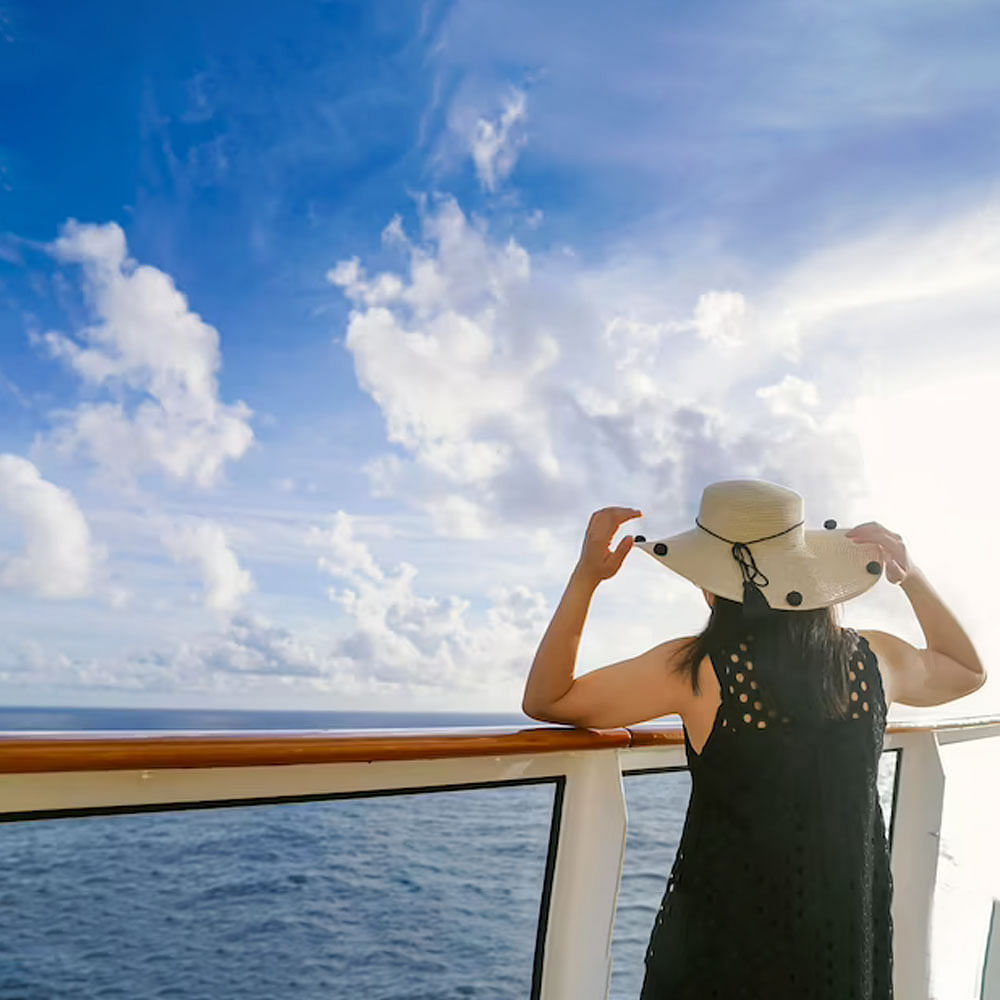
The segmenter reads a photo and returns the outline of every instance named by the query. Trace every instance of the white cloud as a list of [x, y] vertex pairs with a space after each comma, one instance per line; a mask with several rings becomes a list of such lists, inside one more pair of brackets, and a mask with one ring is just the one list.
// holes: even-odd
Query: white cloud
[[320, 652], [285, 629], [268, 623], [255, 615], [239, 614], [232, 618], [226, 631], [218, 635], [203, 637], [200, 641], [181, 643], [172, 655], [173, 669], [194, 676], [210, 676], [214, 674], [256, 675], [286, 678], [324, 678], [330, 673]]
[[470, 147], [478, 178], [485, 189], [492, 192], [510, 175], [524, 142], [523, 125], [526, 119], [526, 93], [515, 88], [505, 100], [500, 114], [496, 119], [479, 118], [476, 123]]
[[756, 396], [766, 401], [772, 414], [778, 417], [792, 417], [809, 424], [815, 423], [814, 412], [819, 405], [819, 396], [816, 385], [795, 375], [787, 374], [780, 382], [774, 385], [759, 388], [756, 392]]
[[372, 682], [407, 690], [432, 689], [447, 697], [457, 691], [469, 693], [493, 692], [512, 705], [548, 620], [545, 596], [522, 585], [491, 588], [488, 604], [480, 615], [474, 614], [470, 600], [454, 595], [442, 598], [418, 594], [415, 585], [417, 568], [403, 561], [392, 572], [379, 565], [364, 542], [355, 536], [355, 519], [341, 510], [332, 517], [332, 529], [312, 531], [309, 541], [328, 550], [318, 561], [318, 566], [342, 584], [329, 590], [330, 599], [344, 611], [352, 629], [334, 643], [333, 658], [343, 668]]
[[329, 524], [327, 528], [311, 527], [306, 536], [307, 545], [324, 546], [326, 553], [318, 559], [318, 568], [335, 575], [344, 575], [350, 578], [357, 576], [378, 581], [382, 578], [382, 572], [364, 542], [354, 538], [355, 520], [344, 511], [338, 511], [329, 517]]
[[451, 494], [442, 498], [429, 509], [435, 530], [441, 535], [465, 539], [485, 539], [488, 534], [487, 523], [488, 515], [478, 504], [459, 494]]
[[[243, 402], [227, 405], [219, 401], [216, 374], [220, 364], [219, 333], [190, 309], [187, 300], [163, 271], [137, 263], [127, 255], [125, 236], [118, 224], [90, 225], [68, 220], [50, 250], [60, 261], [83, 266], [84, 290], [98, 321], [78, 332], [79, 342], [54, 331], [32, 337], [54, 357], [65, 361], [86, 383], [105, 388], [116, 397], [113, 401], [80, 403], [74, 410], [56, 411], [55, 443], [65, 452], [83, 450], [118, 481], [127, 482], [149, 469], [158, 468], [176, 480], [207, 488], [219, 480], [225, 462], [242, 458], [254, 439], [249, 423], [252, 412]], [[140, 401], [130, 409], [128, 395], [138, 395]]]
[[45, 598], [71, 598], [88, 596], [94, 589], [96, 568], [106, 556], [104, 549], [93, 542], [87, 520], [70, 492], [42, 478], [38, 469], [28, 460], [12, 454], [0, 454], [0, 510], [17, 522], [24, 537], [24, 550], [16, 555], [0, 555], [0, 586], [21, 590]]
[[49, 651], [36, 640], [28, 639], [18, 643], [13, 657], [8, 655], [0, 665], [0, 678], [7, 681], [25, 678], [36, 684], [53, 683], [62, 683], [73, 671], [73, 661], [64, 654]]
[[34, 639], [21, 641], [11, 655], [0, 658], [0, 680], [59, 690], [97, 689], [197, 694], [240, 695], [248, 689], [304, 684], [315, 690], [316, 686], [339, 692], [358, 688], [355, 678], [339, 676], [328, 655], [290, 632], [257, 616], [240, 613], [233, 616], [224, 629], [182, 640], [164, 648], [100, 657], [75, 657], [48, 647]]
[[[362, 386], [381, 407], [391, 448], [368, 464], [373, 487], [383, 496], [417, 506], [422, 531], [478, 543], [433, 541], [433, 555], [413, 535], [401, 540], [390, 564], [364, 544], [358, 520], [340, 511], [309, 537], [322, 551], [319, 567], [337, 580], [329, 592], [347, 629], [318, 641], [244, 615], [220, 632], [127, 661], [61, 660], [50, 668], [98, 685], [118, 677], [122, 688], [227, 692], [265, 682], [362, 698], [463, 697], [512, 707], [547, 619], [543, 592], [568, 571], [588, 512], [606, 503], [626, 502], [645, 508], [647, 534], [687, 527], [705, 482], [747, 474], [786, 482], [806, 495], [813, 525], [829, 515], [848, 520], [861, 500], [888, 499], [928, 530], [912, 511], [918, 470], [948, 451], [948, 472], [935, 486], [935, 519], [952, 500], [950, 484], [982, 465], [968, 427], [990, 425], [993, 383], [951, 384], [945, 405], [928, 406], [943, 371], [995, 364], [996, 344], [986, 336], [1000, 296], [978, 258], [1000, 259], [974, 216], [898, 235], [899, 246], [884, 234], [825, 252], [747, 292], [674, 294], [648, 268], [634, 267], [630, 285], [604, 266], [588, 272], [574, 262], [538, 254], [492, 234], [448, 199], [425, 203], [419, 239], [391, 222], [388, 249], [405, 257], [398, 273], [368, 275], [357, 258], [332, 268], [330, 278], [353, 303], [345, 340]], [[608, 630], [581, 649], [581, 662], [604, 662], [658, 640], [667, 617], [679, 629], [678, 608], [702, 613], [697, 593], [672, 607], [633, 566], [608, 592], [619, 618], [642, 608], [626, 629], [599, 612]], [[239, 605], [241, 568], [222, 539], [214, 586], [208, 559], [200, 566], [220, 609]], [[902, 635], [909, 608], [891, 608], [897, 590], [877, 590]], [[282, 558], [301, 542], [302, 525], [282, 526]], [[929, 297], [920, 293], [949, 245], [944, 277]], [[893, 470], [894, 493], [864, 463], [873, 459]], [[989, 530], [979, 515], [967, 518], [962, 539]], [[456, 554], [465, 548], [476, 561], [464, 583]], [[722, 338], [701, 336], [704, 317], [720, 321]], [[941, 429], [933, 435], [911, 416], [919, 411]], [[896, 261], [876, 281], [871, 274], [882, 257]], [[211, 548], [191, 536], [186, 559]], [[940, 353], [941, 329], [948, 329], [951, 354]], [[941, 550], [941, 580], [948, 587], [949, 563]], [[665, 575], [663, 594], [685, 585]], [[873, 421], [889, 439], [873, 444]], [[865, 514], [889, 521], [872, 501]], [[881, 386], [892, 361], [897, 380]], [[868, 400], [869, 410], [852, 412], [856, 400]]]
[[695, 308], [694, 323], [699, 337], [722, 348], [727, 348], [743, 344], [745, 340], [745, 331], [748, 311], [747, 302], [741, 293], [730, 291], [709, 291], [700, 296]]
[[[570, 260], [516, 251], [517, 268], [506, 266], [511, 245], [468, 220], [452, 200], [426, 206], [420, 243], [396, 238], [410, 258], [391, 301], [365, 304], [385, 277], [367, 278], [359, 264], [345, 290], [354, 304], [345, 341], [355, 360], [359, 382], [380, 406], [394, 449], [367, 464], [374, 492], [421, 508], [438, 531], [452, 537], [504, 537], [529, 552], [533, 533], [549, 530], [569, 568], [573, 539], [591, 509], [614, 502], [644, 508], [644, 533], [665, 533], [688, 526], [705, 484], [717, 479], [756, 477], [789, 484], [806, 497], [809, 521], [888, 519], [906, 497], [928, 492], [921, 469], [940, 466], [944, 447], [955, 474], [941, 478], [941, 503], [913, 528], [929, 534], [950, 501], [962, 468], [984, 469], [970, 428], [990, 425], [992, 389], [949, 390], [947, 405], [928, 408], [945, 373], [957, 387], [969, 371], [997, 368], [995, 320], [1000, 303], [1000, 232], [994, 202], [955, 217], [904, 227], [895, 224], [807, 258], [748, 291], [707, 291], [676, 301], [649, 265], [585, 271]], [[462, 606], [421, 606], [411, 574], [400, 569], [380, 592], [360, 585], [333, 594], [352, 614], [372, 616], [356, 648], [406, 673], [407, 635], [389, 627], [380, 600], [410, 608], [439, 627], [436, 636], [463, 634]], [[919, 643], [908, 606], [887, 586], [872, 597], [873, 627], [889, 627]], [[634, 572], [614, 584], [615, 601], [623, 610], [649, 601]], [[897, 444], [883, 442], [871, 433], [873, 400], [892, 411]], [[969, 610], [970, 631], [988, 654], [987, 626]], [[988, 531], [983, 508], [968, 521], [971, 535]], [[930, 413], [941, 429], [934, 435], [912, 431]], [[635, 633], [656, 642], [655, 630], [645, 620]], [[892, 490], [875, 466], [894, 468]], [[960, 572], [941, 560], [940, 578]], [[940, 343], [946, 329], [950, 351], [942, 355]], [[594, 641], [601, 658], [612, 646]]]
[[203, 581], [205, 605], [213, 610], [231, 612], [239, 606], [244, 596], [254, 588], [251, 573], [241, 567], [237, 556], [230, 546], [224, 529], [218, 524], [201, 519], [189, 518], [167, 527], [163, 533], [163, 542], [176, 561], [193, 565], [200, 573]]
[[[752, 311], [742, 293], [708, 292], [684, 308], [644, 285], [623, 288], [557, 259], [533, 258], [514, 241], [493, 240], [449, 198], [423, 206], [421, 241], [411, 242], [397, 225], [395, 241], [407, 256], [407, 273], [368, 277], [358, 260], [342, 263], [329, 274], [353, 303], [344, 344], [353, 356], [359, 383], [382, 409], [389, 441], [399, 448], [374, 459], [366, 466], [374, 492], [416, 504], [432, 517], [438, 531], [457, 537], [481, 537], [492, 531], [525, 532], [547, 525], [558, 529], [604, 503], [628, 503], [677, 510], [695, 502], [707, 481], [743, 475], [791, 481], [845, 498], [859, 475], [842, 428], [832, 445], [820, 414], [812, 425], [765, 393], [757, 399], [753, 379], [765, 370], [771, 383], [787, 371], [785, 333], [770, 335], [767, 323], [755, 316], [752, 339], [743, 330]], [[829, 463], [802, 468], [801, 458], [827, 446]], [[729, 351], [731, 364], [719, 364], [720, 344]], [[391, 300], [376, 290], [392, 286]]]
[[[545, 596], [525, 585], [493, 586], [483, 601], [458, 595], [432, 596], [418, 591], [416, 567], [403, 561], [391, 569], [380, 565], [358, 533], [361, 520], [337, 510], [323, 526], [312, 525], [303, 539], [319, 553], [317, 567], [337, 581], [327, 594], [343, 613], [343, 622], [319, 636], [284, 627], [253, 613], [238, 611], [219, 629], [123, 654], [75, 656], [32, 639], [12, 644], [7, 656], [0, 656], [0, 681], [19, 686], [195, 694], [222, 698], [243, 697], [250, 691], [287, 697], [330, 698], [331, 707], [358, 707], [359, 699], [394, 699], [393, 707], [445, 705], [460, 707], [463, 698], [516, 711], [530, 659], [549, 619]], [[218, 547], [218, 537], [191, 524], [176, 548], [185, 558], [193, 558], [200, 548]], [[364, 531], [391, 542], [383, 522], [372, 522]]]

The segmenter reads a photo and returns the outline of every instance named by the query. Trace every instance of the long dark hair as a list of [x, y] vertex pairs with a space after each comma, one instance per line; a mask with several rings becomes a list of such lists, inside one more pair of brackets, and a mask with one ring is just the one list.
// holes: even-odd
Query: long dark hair
[[688, 675], [695, 695], [699, 694], [698, 671], [703, 657], [710, 654], [719, 663], [722, 657], [738, 649], [740, 642], [751, 641], [755, 674], [773, 707], [784, 715], [845, 718], [848, 713], [848, 661], [855, 649], [853, 635], [839, 625], [840, 605], [804, 611], [769, 609], [749, 625], [744, 620], [740, 603], [715, 595], [711, 615], [705, 629], [687, 645], [676, 669]]

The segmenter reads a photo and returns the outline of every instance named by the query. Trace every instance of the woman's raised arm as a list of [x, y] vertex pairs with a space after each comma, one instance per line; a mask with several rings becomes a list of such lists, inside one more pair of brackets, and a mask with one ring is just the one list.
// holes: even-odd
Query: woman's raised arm
[[527, 678], [521, 709], [532, 718], [541, 715], [572, 688], [579, 642], [592, 598], [598, 584], [616, 574], [633, 543], [632, 536], [625, 536], [612, 552], [608, 545], [622, 523], [642, 515], [640, 510], [627, 507], [608, 507], [594, 512], [590, 518], [578, 562], [574, 568], [562, 598], [540, 643]]

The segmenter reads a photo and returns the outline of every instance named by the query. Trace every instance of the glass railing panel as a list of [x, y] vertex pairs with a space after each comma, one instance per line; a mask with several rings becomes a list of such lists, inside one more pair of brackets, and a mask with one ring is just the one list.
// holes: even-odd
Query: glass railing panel
[[887, 835], [891, 838], [893, 832], [893, 813], [895, 804], [897, 776], [899, 772], [900, 750], [890, 750], [882, 753], [879, 763], [877, 783], [878, 793]]
[[1000, 897], [1000, 810], [997, 806], [997, 786], [1000, 773], [1000, 736], [943, 744], [939, 749], [944, 775], [944, 789], [934, 901], [931, 916], [931, 945], [932, 995], [938, 997], [995, 997], [985, 986], [987, 966], [999, 957], [987, 955], [995, 904]]
[[610, 994], [611, 1000], [635, 1000], [639, 995], [644, 973], [644, 957], [657, 910], [666, 886], [666, 881], [680, 838], [690, 793], [690, 776], [685, 768], [664, 772], [624, 774], [623, 779], [628, 817], [625, 856], [613, 934], [613, 964]]
[[0, 914], [0, 998], [211, 998], [328, 1000], [332, 997], [524, 1000], [529, 996], [556, 784], [550, 781], [424, 793], [218, 809], [60, 819], [0, 824]]

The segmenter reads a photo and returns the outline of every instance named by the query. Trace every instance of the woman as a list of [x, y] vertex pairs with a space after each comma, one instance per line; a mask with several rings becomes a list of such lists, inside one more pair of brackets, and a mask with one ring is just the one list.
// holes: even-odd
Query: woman
[[[595, 728], [621, 727], [675, 713], [681, 716], [692, 787], [684, 829], [647, 948], [641, 1000], [764, 997], [883, 1000], [892, 996], [891, 883], [888, 849], [875, 781], [889, 703], [936, 706], [980, 688], [986, 673], [968, 636], [909, 558], [902, 537], [871, 521], [844, 532], [828, 519], [823, 529], [806, 530], [802, 496], [784, 487], [758, 480], [733, 480], [706, 487], [694, 529], [653, 542], [625, 536], [612, 552], [608, 546], [619, 527], [642, 512], [619, 506], [592, 514], [579, 560], [530, 669], [522, 707], [534, 719]], [[638, 656], [573, 678], [577, 647], [595, 587], [616, 573], [634, 544], [702, 589], [712, 614], [701, 634], [671, 639]], [[887, 632], [839, 627], [839, 604], [869, 590], [883, 572], [910, 600], [928, 643], [922, 650]]]

